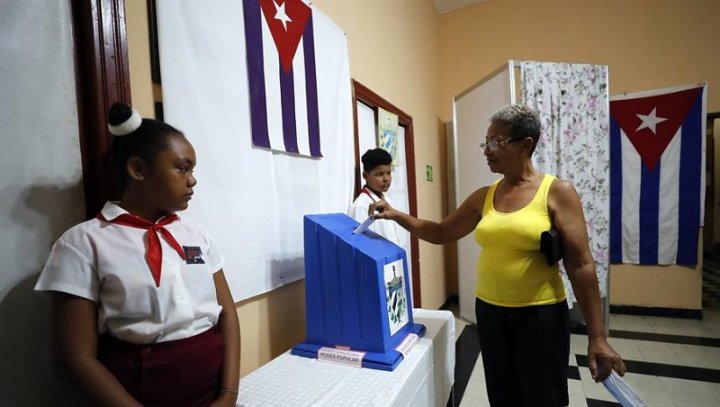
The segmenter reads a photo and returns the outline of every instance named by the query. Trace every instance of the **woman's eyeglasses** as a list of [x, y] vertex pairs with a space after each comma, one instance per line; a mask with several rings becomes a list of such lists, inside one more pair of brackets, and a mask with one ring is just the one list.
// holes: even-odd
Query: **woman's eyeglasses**
[[480, 143], [479, 147], [483, 150], [487, 148], [491, 151], [497, 151], [502, 147], [508, 144], [515, 142], [521, 141], [524, 139], [511, 139], [507, 140], [493, 140], [481, 143]]

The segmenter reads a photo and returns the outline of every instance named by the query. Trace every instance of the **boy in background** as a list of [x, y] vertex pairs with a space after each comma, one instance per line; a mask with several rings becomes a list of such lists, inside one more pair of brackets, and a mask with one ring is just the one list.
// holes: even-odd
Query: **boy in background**
[[[359, 194], [350, 206], [347, 214], [360, 223], [364, 222], [368, 217], [368, 209], [371, 204], [380, 200], [389, 201], [389, 197], [386, 194], [390, 187], [392, 182], [392, 157], [388, 152], [380, 148], [375, 148], [364, 153], [361, 158], [363, 169], [362, 175], [365, 183]], [[400, 242], [400, 232], [396, 223], [385, 219], [381, 219], [375, 221], [370, 227], [371, 230], [379, 234], [388, 240], [405, 249], [404, 245]]]

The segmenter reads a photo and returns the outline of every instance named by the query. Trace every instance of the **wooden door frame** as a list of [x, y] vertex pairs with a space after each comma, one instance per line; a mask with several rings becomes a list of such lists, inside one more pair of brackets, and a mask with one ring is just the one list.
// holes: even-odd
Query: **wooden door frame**
[[[407, 178], [409, 214], [417, 218], [417, 199], [415, 169], [413, 121], [412, 117], [359, 82], [352, 79], [353, 97], [354, 139], [355, 169], [355, 189], [354, 196], [358, 196], [361, 186], [360, 171], [359, 133], [358, 126], [357, 101], [362, 102], [377, 112], [378, 107], [397, 115], [399, 125], [405, 128], [405, 147]], [[410, 262], [412, 266], [413, 305], [416, 309], [421, 307], [419, 248], [418, 238], [410, 234], [411, 256]], [[377, 113], [375, 117], [376, 121], [375, 125], [377, 129]]]
[[125, 12], [125, 0], [83, 0], [71, 1], [73, 34], [75, 46], [75, 63], [78, 118], [86, 212], [86, 217], [90, 218], [96, 215], [106, 201], [114, 197], [113, 192], [116, 186], [112, 173], [109, 155], [111, 137], [107, 125], [107, 111], [116, 100], [131, 104], [128, 52]]

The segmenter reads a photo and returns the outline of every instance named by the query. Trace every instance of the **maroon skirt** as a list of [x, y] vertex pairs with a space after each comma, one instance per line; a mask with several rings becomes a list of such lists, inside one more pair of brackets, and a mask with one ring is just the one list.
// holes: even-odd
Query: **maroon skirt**
[[121, 341], [107, 334], [100, 336], [98, 350], [98, 359], [117, 379], [132, 396], [145, 406], [178, 406], [197, 407], [210, 405], [217, 397], [220, 389], [222, 365], [224, 358], [224, 341], [220, 332], [214, 327], [202, 333], [186, 339], [151, 344], [139, 345]]

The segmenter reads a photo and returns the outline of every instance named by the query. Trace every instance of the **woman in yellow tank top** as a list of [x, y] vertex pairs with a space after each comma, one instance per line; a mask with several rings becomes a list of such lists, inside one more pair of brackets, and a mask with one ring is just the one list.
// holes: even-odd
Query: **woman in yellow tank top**
[[474, 192], [453, 212], [440, 222], [418, 219], [394, 209], [383, 201], [371, 205], [368, 213], [376, 218], [393, 220], [421, 239], [437, 244], [455, 241], [473, 232], [476, 240], [483, 248], [477, 264], [476, 313], [489, 400], [492, 406], [564, 406], [568, 405], [567, 368], [569, 353], [569, 320], [565, 291], [557, 264], [549, 267], [540, 249], [540, 234], [554, 226], [562, 238], [564, 253], [564, 265], [587, 324], [588, 338], [588, 366], [596, 382], [608, 377], [612, 368], [623, 376], [625, 367], [621, 357], [608, 343], [603, 320], [595, 265], [587, 241], [586, 225], [579, 197], [571, 183], [537, 171], [533, 168], [531, 157], [541, 133], [540, 119], [536, 112], [524, 106], [513, 105], [500, 108], [491, 118], [485, 141], [481, 145], [491, 171], [502, 175], [501, 179]]

